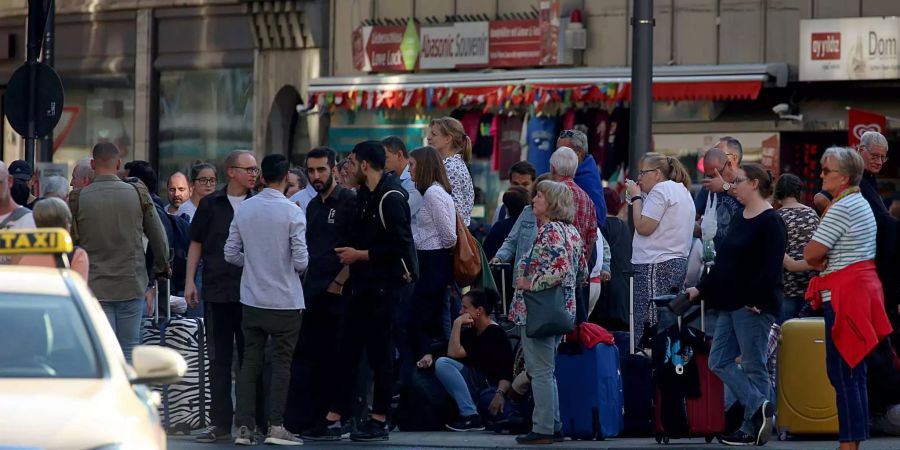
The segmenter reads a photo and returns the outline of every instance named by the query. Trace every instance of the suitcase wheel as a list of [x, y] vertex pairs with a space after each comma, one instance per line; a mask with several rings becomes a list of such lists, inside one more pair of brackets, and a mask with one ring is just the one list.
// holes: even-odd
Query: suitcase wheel
[[657, 434], [655, 437], [657, 444], [663, 444], [668, 445], [670, 441], [670, 439], [667, 435]]
[[779, 441], [786, 441], [788, 438], [788, 434], [786, 430], [781, 430], [780, 432], [779, 430], [778, 437]]
[[707, 435], [706, 437], [705, 435], [705, 442], [708, 444], [712, 443], [715, 437], [711, 435]]

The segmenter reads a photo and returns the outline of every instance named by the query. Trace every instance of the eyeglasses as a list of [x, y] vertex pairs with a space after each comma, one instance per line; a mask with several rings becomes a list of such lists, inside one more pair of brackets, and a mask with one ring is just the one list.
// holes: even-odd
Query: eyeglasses
[[879, 155], [871, 153], [870, 151], [866, 150], [870, 157], [877, 160], [880, 160], [881, 163], [886, 163], [889, 159], [890, 158], [886, 155]]
[[245, 171], [247, 175], [257, 175], [259, 172], [259, 168], [254, 166], [248, 167], [234, 166], [229, 167], [231, 168], [240, 169]]
[[644, 175], [647, 173], [653, 172], [659, 169], [647, 169], [645, 170], [641, 170], [638, 175], [639, 177]]
[[821, 173], [826, 176], [832, 173], [834, 173], [838, 172], [837, 170], [833, 170], [827, 167], [823, 166], [821, 170]]
[[733, 184], [739, 184], [745, 182], [749, 180], [749, 178], [743, 177], [736, 177], [732, 183]]
[[218, 179], [214, 178], [199, 178], [194, 181], [196, 182], [203, 185], [215, 185]]
[[564, 130], [559, 134], [558, 139], [575, 137], [576, 131], [577, 130]]

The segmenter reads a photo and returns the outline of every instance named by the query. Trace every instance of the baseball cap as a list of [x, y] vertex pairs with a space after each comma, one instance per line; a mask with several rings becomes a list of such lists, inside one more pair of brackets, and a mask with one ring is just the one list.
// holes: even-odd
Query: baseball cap
[[10, 175], [14, 177], [14, 179], [21, 181], [30, 181], [32, 177], [33, 173], [31, 165], [27, 162], [23, 160], [16, 160], [11, 163], [8, 169]]

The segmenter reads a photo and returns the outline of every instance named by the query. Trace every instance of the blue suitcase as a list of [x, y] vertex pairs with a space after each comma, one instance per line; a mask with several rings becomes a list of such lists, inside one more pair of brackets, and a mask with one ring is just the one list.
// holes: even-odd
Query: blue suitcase
[[619, 436], [624, 426], [623, 415], [624, 403], [621, 378], [619, 371], [619, 353], [617, 347], [612, 345], [599, 344], [592, 348], [585, 349], [579, 345], [579, 349], [573, 353], [558, 353], [556, 360], [556, 375], [563, 435], [574, 439], [591, 440]]

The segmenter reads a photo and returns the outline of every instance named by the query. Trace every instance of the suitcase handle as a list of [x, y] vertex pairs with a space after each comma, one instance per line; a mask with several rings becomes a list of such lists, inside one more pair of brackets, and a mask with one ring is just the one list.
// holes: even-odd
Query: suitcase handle
[[[154, 326], [158, 328], [162, 325], [167, 324], [171, 317], [171, 312], [169, 299], [170, 297], [170, 279], [161, 277], [155, 281], [156, 288], [156, 307], [154, 308], [153, 321]], [[163, 309], [166, 312], [163, 318], [160, 314]]]

